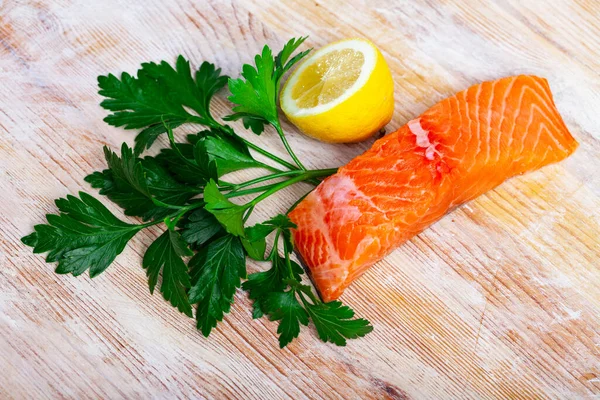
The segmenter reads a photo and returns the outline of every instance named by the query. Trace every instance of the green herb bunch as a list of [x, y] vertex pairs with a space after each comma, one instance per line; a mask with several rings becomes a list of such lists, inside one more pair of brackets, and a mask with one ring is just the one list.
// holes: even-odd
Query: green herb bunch
[[[84, 180], [123, 209], [125, 214], [142, 220], [137, 224], [124, 222], [111, 213], [99, 200], [84, 192], [55, 200], [59, 213], [47, 215], [47, 224], [36, 225], [34, 232], [21, 239], [37, 253], [47, 253], [46, 262], [57, 262], [56, 273], [78, 276], [88, 270], [91, 278], [101, 274], [123, 250], [128, 241], [141, 230], [164, 223], [164, 231], [146, 250], [142, 263], [152, 294], [157, 285], [165, 300], [189, 317], [195, 316], [198, 329], [207, 337], [230, 310], [237, 289], [242, 287], [253, 301], [252, 317], [265, 317], [278, 322], [279, 345], [284, 347], [299, 335], [300, 327], [312, 321], [321, 340], [344, 346], [347, 339], [364, 336], [373, 329], [367, 320], [354, 318], [354, 312], [339, 301], [324, 303], [315, 295], [311, 286], [302, 283], [303, 269], [290, 258], [294, 246], [291, 231], [295, 226], [284, 213], [252, 226], [244, 226], [256, 205], [279, 190], [299, 182], [318, 184], [322, 178], [335, 173], [336, 169], [309, 170], [305, 168], [289, 145], [280, 124], [277, 107], [282, 76], [311, 50], [293, 54], [306, 38], [290, 40], [275, 57], [267, 45], [252, 65], [244, 65], [239, 79], [230, 79], [212, 64], [204, 61], [193, 75], [188, 61], [179, 55], [173, 68], [168, 62], [143, 64], [135, 77], [125, 72], [120, 78], [112, 74], [98, 77], [99, 94], [106, 98], [100, 105], [111, 113], [103, 120], [112, 126], [138, 131], [133, 149], [123, 144], [119, 153], [104, 147], [107, 169], [91, 173]], [[268, 124], [275, 128], [293, 162], [286, 161], [236, 134], [231, 127], [216, 120], [210, 112], [211, 99], [227, 84], [234, 112], [223, 119], [227, 121], [242, 119], [244, 126], [259, 136]], [[233, 183], [223, 179], [228, 173], [249, 168], [261, 168], [267, 174], [241, 183]], [[187, 136], [186, 142], [176, 142], [173, 130], [188, 123], [203, 126], [203, 130]], [[269, 270], [246, 275], [246, 257], [270, 263]], [[152, 147], [158, 137], [166, 133], [170, 143], [155, 156], [142, 156], [143, 152]], [[237, 197], [256, 194], [255, 198], [241, 205], [232, 201]], [[266, 253], [268, 236], [273, 238], [273, 247]], [[258, 160], [256, 154], [271, 161], [271, 165]]]

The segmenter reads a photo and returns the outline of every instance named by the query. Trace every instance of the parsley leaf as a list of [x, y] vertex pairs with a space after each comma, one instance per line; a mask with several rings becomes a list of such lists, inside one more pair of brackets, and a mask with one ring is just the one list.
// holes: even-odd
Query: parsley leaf
[[194, 147], [194, 159], [197, 166], [201, 174], [207, 182], [211, 180], [217, 182], [219, 176], [216, 163], [210, 156], [208, 153], [206, 145], [204, 141], [199, 141]]
[[[255, 56], [255, 63], [256, 67], [245, 63], [242, 69], [242, 78], [234, 79], [230, 79], [228, 85], [232, 95], [228, 97], [230, 101], [237, 105], [232, 108], [235, 113], [225, 118], [227, 120], [235, 120], [243, 118], [245, 123], [252, 124], [257, 130], [264, 131], [264, 124], [278, 124], [278, 120], [276, 102], [277, 91], [276, 82], [274, 79], [275, 63], [271, 50], [268, 46], [264, 46], [261, 54]], [[262, 124], [262, 128], [258, 128]]]
[[268, 235], [274, 231], [277, 227], [269, 223], [269, 221], [265, 221], [265, 222], [254, 225], [245, 229], [246, 235], [247, 238], [252, 241], [264, 240]]
[[232, 235], [226, 235], [211, 242], [194, 256], [189, 263], [192, 286], [189, 292], [190, 303], [199, 303], [196, 315], [198, 329], [202, 331], [203, 335], [208, 336], [217, 323], [223, 319], [224, 314], [229, 312], [236, 289], [240, 287], [242, 278], [246, 277], [245, 255], [239, 238]]
[[283, 214], [279, 214], [264, 222], [264, 224], [269, 225], [275, 227], [284, 231], [288, 231], [289, 229], [298, 228], [291, 220], [288, 215]]
[[220, 232], [223, 232], [223, 228], [215, 217], [207, 211], [203, 209], [198, 209], [191, 213], [184, 224], [182, 231], [182, 238], [188, 243], [193, 245], [200, 246], [207, 242]]
[[291, 239], [291, 234], [288, 229], [297, 227], [291, 221], [287, 215], [280, 214], [266, 221], [245, 229], [245, 237], [241, 240], [249, 256], [258, 261], [263, 261], [266, 247], [266, 237], [275, 230], [279, 228], [290, 248], [292, 248]]
[[186, 184], [191, 184], [202, 187], [211, 179], [218, 181], [219, 175], [216, 163], [210, 156], [203, 141], [197, 141], [195, 144], [179, 143], [174, 142], [171, 129], [168, 132], [171, 143], [171, 148], [162, 149], [157, 158], [164, 167], [171, 172], [177, 180]]
[[177, 149], [169, 148], [163, 148], [160, 153], [156, 156], [156, 160], [180, 183], [198, 186], [204, 186], [208, 180], [203, 171], [195, 162], [194, 157], [194, 146], [186, 143], [176, 143]]
[[[269, 220], [246, 229], [246, 240], [248, 244], [244, 243], [249, 254], [256, 248], [264, 251], [263, 245], [265, 237], [275, 230], [277, 232], [273, 248], [269, 256], [272, 265], [269, 270], [250, 274], [247, 281], [241, 286], [249, 293], [249, 297], [253, 302], [253, 318], [260, 318], [266, 313], [271, 321], [279, 321], [278, 331], [280, 346], [284, 347], [299, 335], [300, 325], [308, 325], [309, 317], [313, 322], [321, 339], [343, 347], [346, 343], [346, 339], [364, 336], [374, 329], [366, 319], [353, 319], [354, 311], [338, 302], [322, 303], [313, 293], [311, 287], [301, 283], [304, 271], [302, 267], [290, 259], [290, 255], [293, 250], [293, 244], [290, 230], [296, 227], [287, 215], [277, 215]], [[278, 247], [280, 236], [282, 239], [284, 256], [279, 256]]]
[[374, 329], [367, 320], [361, 318], [357, 319], [353, 319], [355, 312], [347, 306], [343, 306], [340, 301], [333, 301], [328, 303], [309, 304], [307, 308], [308, 313], [316, 328], [320, 339], [326, 342], [331, 342], [339, 346], [346, 346], [346, 339], [352, 339], [365, 336]]
[[255, 56], [255, 66], [245, 64], [242, 69], [241, 78], [229, 80], [229, 89], [232, 94], [228, 99], [236, 105], [231, 109], [235, 112], [223, 118], [227, 120], [237, 120], [242, 119], [245, 127], [250, 127], [255, 134], [261, 134], [266, 124], [270, 124], [274, 127], [283, 143], [286, 150], [298, 168], [302, 170], [306, 169], [294, 152], [289, 144], [280, 124], [278, 117], [277, 103], [281, 79], [290, 68], [310, 51], [302, 52], [290, 59], [291, 54], [303, 43], [306, 38], [289, 40], [280, 53], [274, 58], [269, 47], [265, 46], [260, 55]]
[[[266, 313], [271, 313], [280, 308], [276, 305], [270, 304], [269, 299], [273, 294], [283, 292], [288, 286], [287, 280], [291, 277], [299, 283], [303, 269], [296, 263], [290, 260], [288, 256], [282, 258], [277, 251], [278, 238], [288, 230], [288, 225], [295, 226], [286, 216], [277, 216], [269, 220], [246, 229], [246, 238], [241, 240], [249, 256], [258, 259], [252, 255], [256, 250], [262, 259], [266, 245], [265, 239], [273, 230], [277, 230], [273, 248], [268, 257], [272, 264], [270, 270], [250, 274], [246, 282], [241, 286], [249, 293], [249, 297], [253, 302], [253, 318], [260, 318]], [[287, 343], [294, 338], [286, 337], [283, 341]]]
[[56, 204], [60, 212], [59, 215], [50, 214], [46, 216], [48, 224], [34, 226], [35, 232], [23, 238], [23, 243], [34, 248], [34, 253], [42, 253], [49, 252], [45, 262], [59, 262], [55, 272], [62, 274], [70, 273], [77, 276], [89, 269], [91, 277], [95, 277], [105, 270], [123, 250], [127, 243], [144, 225], [131, 225], [120, 220], [111, 213], [101, 202], [84, 192], [79, 192], [79, 198], [69, 195], [65, 198], [57, 199]]
[[262, 317], [265, 312], [269, 307], [264, 305], [266, 298], [269, 293], [283, 291], [288, 285], [287, 281], [288, 271], [287, 261], [290, 261], [293, 275], [295, 280], [300, 281], [303, 270], [298, 264], [290, 260], [287, 260], [275, 252], [272, 252], [269, 257], [272, 264], [271, 268], [266, 271], [257, 272], [249, 275], [247, 281], [243, 283], [242, 288], [249, 293], [249, 297], [253, 301], [253, 319]]
[[279, 292], [284, 290], [287, 285], [284, 284], [285, 272], [285, 261], [277, 254], [274, 251], [269, 258], [271, 260], [272, 264], [271, 268], [267, 270], [250, 274], [247, 281], [242, 284], [242, 288], [247, 291], [251, 300], [254, 300], [254, 318], [260, 318], [263, 314], [262, 308], [260, 302], [264, 300], [264, 296], [271, 292]]
[[[193, 145], [197, 144], [198, 142], [199, 141], [203, 139], [214, 131], [215, 130], [205, 130], [192, 134], [185, 135], [188, 142], [187, 145], [191, 144], [193, 149]], [[184, 143], [178, 143], [181, 145]]]
[[270, 48], [266, 45], [260, 55], [255, 56], [255, 66], [244, 64], [242, 71], [242, 78], [230, 79], [228, 85], [232, 95], [227, 98], [236, 105], [231, 109], [235, 112], [223, 119], [227, 120], [235, 120], [242, 119], [245, 127], [250, 129], [256, 134], [263, 133], [265, 124], [270, 124], [278, 127], [279, 123], [277, 111], [277, 101], [281, 79], [286, 72], [302, 58], [308, 54], [310, 50], [299, 53], [290, 59], [291, 54], [305, 41], [306, 37], [296, 39], [292, 39], [286, 43], [280, 53], [274, 58]]
[[147, 273], [150, 292], [153, 293], [160, 273], [162, 269], [162, 281], [160, 290], [164, 298], [168, 301], [181, 312], [191, 317], [193, 316], [191, 306], [186, 292], [190, 285], [190, 279], [187, 272], [187, 266], [181, 258], [194, 255], [183, 240], [178, 232], [168, 229], [148, 247], [143, 259], [142, 265]]
[[242, 240], [242, 243], [249, 257], [258, 261], [263, 261], [265, 257], [266, 243], [266, 237], [276, 228], [265, 223], [261, 223], [247, 228], [245, 228], [245, 236]]
[[[259, 239], [254, 241], [247, 238], [246, 236], [241, 239], [244, 248], [248, 256], [252, 259], [258, 261], [265, 261], [266, 239]], [[246, 235], [248, 231], [247, 228], [245, 231]]]
[[[188, 140], [192, 145], [196, 145], [201, 142], [205, 142], [205, 147], [210, 159], [215, 161], [217, 165], [218, 176], [222, 176], [231, 172], [243, 169], [258, 167], [265, 167], [265, 164], [258, 161], [253, 158], [246, 143], [227, 126], [223, 126], [222, 129], [215, 129], [203, 131], [192, 135], [187, 136]], [[192, 147], [188, 143], [180, 146], [183, 149]]]
[[244, 236], [243, 215], [247, 208], [246, 206], [238, 205], [228, 200], [219, 190], [215, 182], [212, 180], [205, 186], [204, 193], [205, 209], [216, 217], [219, 222], [225, 229], [229, 233], [236, 236]]
[[309, 53], [312, 49], [307, 50], [299, 53], [290, 59], [289, 58], [297, 48], [309, 37], [307, 36], [303, 37], [290, 39], [284, 46], [280, 53], [276, 56], [275, 61], [276, 68], [275, 73], [275, 77], [278, 85], [280, 80], [286, 72], [290, 70], [293, 65], [294, 65]]
[[300, 330], [300, 324], [307, 326], [309, 321], [307, 312], [298, 300], [294, 289], [284, 292], [276, 292], [268, 293], [261, 306], [265, 308], [265, 312], [269, 314], [270, 321], [280, 321], [277, 331], [279, 335], [279, 340], [280, 348], [284, 347], [294, 339], [298, 337]]
[[201, 95], [200, 98], [200, 103], [202, 112], [197, 110], [202, 116], [208, 119], [212, 119], [210, 112], [210, 102], [213, 96], [227, 84], [229, 77], [225, 75], [221, 75], [221, 68], [217, 69], [214, 64], [207, 62], [203, 62], [195, 75], [196, 84]]
[[251, 155], [246, 144], [238, 137], [231, 135], [213, 134], [206, 137], [203, 141], [207, 152], [212, 160], [216, 162], [219, 176], [232, 172], [244, 169], [262, 167], [263, 165], [254, 159]]
[[287, 255], [293, 251], [293, 242], [291, 230], [298, 227], [290, 220], [288, 216], [283, 214], [279, 214], [272, 218], [268, 221], [266, 223], [270, 224], [280, 230], [284, 240], [284, 250]]
[[140, 131], [135, 138], [134, 150], [135, 154], [141, 154], [147, 149], [151, 148], [154, 143], [159, 136], [164, 133], [169, 129], [175, 129], [181, 125], [186, 121], [172, 120], [168, 120], [170, 121], [165, 121], [161, 124], [152, 125]]
[[139, 192], [126, 182], [115, 178], [110, 169], [101, 171], [97, 171], [85, 177], [85, 181], [91, 184], [92, 188], [100, 189], [99, 193], [106, 196], [112, 201], [124, 209], [125, 215], [141, 217], [145, 221], [155, 219], [163, 219], [171, 210], [157, 205], [143, 194]]
[[144, 196], [150, 198], [151, 196], [146, 182], [142, 165], [131, 149], [124, 143], [121, 145], [121, 157], [105, 146], [104, 151], [105, 157], [108, 167], [115, 178], [116, 179], [129, 185], [133, 191], [135, 191]]
[[198, 193], [198, 190], [182, 184], [174, 179], [161, 165], [156, 159], [149, 157], [142, 159], [136, 158], [133, 151], [124, 143], [121, 149], [121, 158], [105, 146], [104, 150], [109, 169], [89, 175], [84, 179], [93, 186], [92, 187], [100, 189], [100, 194], [106, 196], [124, 209], [126, 215], [138, 216], [146, 220], [159, 220], [172, 213], [172, 209], [158, 205], [153, 199], [158, 200], [162, 203], [179, 206], [184, 204]]
[[[209, 106], [211, 98], [227, 83], [228, 77], [220, 74], [221, 70], [207, 62], [203, 62], [193, 79], [189, 63], [185, 58], [179, 55], [174, 68], [164, 61], [159, 64], [153, 63], [144, 63], [135, 77], [123, 72], [120, 79], [111, 74], [98, 77], [99, 94], [108, 98], [100, 103], [102, 107], [113, 112], [103, 120], [113, 126], [122, 126], [126, 129], [136, 129], [145, 128], [136, 139], [136, 153], [149, 148], [158, 136], [166, 131], [167, 127], [172, 129], [186, 122], [192, 122], [215, 127], [219, 126], [210, 114]], [[189, 113], [184, 107], [192, 109], [197, 115]]]
[[[245, 116], [241, 116], [244, 128], [249, 129], [258, 136], [264, 131], [264, 121], [259, 118], [254, 118], [249, 115]], [[239, 119], [238, 116], [232, 116], [230, 117], [228, 116], [224, 118], [227, 120], [234, 120]]]
[[147, 195], [158, 200], [163, 203], [179, 206], [184, 204], [193, 197], [199, 194], [199, 190], [195, 188], [182, 184], [171, 177], [167, 170], [165, 170], [155, 158], [150, 157], [146, 157], [140, 161], [144, 172], [145, 183], [148, 190]]

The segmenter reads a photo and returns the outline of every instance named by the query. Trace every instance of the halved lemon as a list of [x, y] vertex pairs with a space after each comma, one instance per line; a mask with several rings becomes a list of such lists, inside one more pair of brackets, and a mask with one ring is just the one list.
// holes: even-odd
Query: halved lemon
[[282, 110], [291, 122], [307, 135], [326, 142], [340, 143], [361, 141], [369, 137], [386, 125], [391, 119], [394, 107], [393, 92], [393, 80], [388, 66], [380, 51], [370, 41], [363, 39], [347, 39], [327, 45], [315, 52], [294, 71], [286, 83], [282, 92], [280, 101]]

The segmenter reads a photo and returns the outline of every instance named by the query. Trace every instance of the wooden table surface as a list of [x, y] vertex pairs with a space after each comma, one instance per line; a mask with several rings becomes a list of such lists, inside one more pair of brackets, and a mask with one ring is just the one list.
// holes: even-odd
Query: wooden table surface
[[[600, 398], [600, 3], [596, 0], [558, 1], [312, 1], [308, 2], [155, 0], [0, 0], [0, 361], [0, 398], [363, 398], [430, 399], [453, 398]], [[374, 332], [341, 348], [320, 342], [311, 328], [283, 351], [278, 348], [274, 323], [250, 320], [248, 295], [239, 291], [233, 309], [207, 341], [186, 318], [148, 290], [140, 256], [160, 230], [139, 233], [108, 271], [97, 278], [62, 276], [18, 241], [55, 208], [52, 199], [82, 190], [96, 194], [83, 181], [84, 176], [105, 166], [101, 149], [105, 143], [116, 150], [122, 141], [132, 142], [134, 134], [104, 124], [95, 77], [110, 72], [135, 71], [142, 61], [170, 60], [181, 52], [197, 66], [204, 59], [215, 63], [232, 76], [266, 43], [277, 49], [291, 36], [310, 35], [306, 45], [317, 48], [331, 41], [352, 36], [368, 37], [380, 47], [392, 70], [395, 81], [396, 112], [389, 128], [393, 130], [445, 97], [480, 81], [525, 72], [547, 77], [566, 123], [582, 146], [565, 162], [515, 179], [459, 209], [391, 254], [346, 291], [342, 299], [374, 324]], [[326, 146], [305, 137], [286, 124], [292, 144], [312, 168], [342, 165], [371, 144]], [[284, 209], [308, 187], [298, 186], [267, 201], [255, 217]], [[254, 140], [283, 157], [285, 152], [272, 130]], [[230, 107], [222, 92], [217, 100], [217, 113], [224, 113]], [[250, 137], [238, 123], [234, 128]], [[251, 272], [262, 267], [251, 263]]]

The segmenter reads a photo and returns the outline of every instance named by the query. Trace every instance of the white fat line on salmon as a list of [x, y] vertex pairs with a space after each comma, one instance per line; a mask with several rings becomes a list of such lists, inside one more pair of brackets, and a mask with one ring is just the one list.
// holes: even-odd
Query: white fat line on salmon
[[429, 160], [434, 160], [434, 154], [439, 154], [435, 148], [436, 144], [431, 143], [429, 139], [429, 131], [425, 130], [422, 126], [419, 118], [409, 121], [407, 125], [409, 129], [416, 137], [416, 143], [418, 147], [425, 148], [425, 157]]

